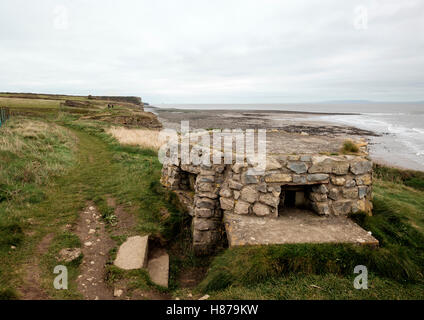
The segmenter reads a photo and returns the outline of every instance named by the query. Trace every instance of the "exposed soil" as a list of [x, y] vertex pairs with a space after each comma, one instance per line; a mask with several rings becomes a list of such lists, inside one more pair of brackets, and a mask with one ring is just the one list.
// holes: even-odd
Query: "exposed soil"
[[107, 203], [109, 207], [114, 208], [114, 213], [117, 218], [117, 223], [111, 231], [111, 235], [124, 235], [127, 237], [135, 235], [135, 227], [137, 223], [134, 215], [129, 213], [122, 205], [117, 205], [115, 198], [107, 198]]
[[181, 272], [178, 278], [178, 282], [180, 287], [183, 288], [195, 288], [205, 277], [207, 273], [207, 268], [203, 268], [198, 267], [194, 268], [185, 269], [184, 272]]
[[114, 299], [113, 290], [105, 282], [106, 269], [105, 268], [108, 258], [108, 253], [115, 246], [115, 242], [111, 239], [105, 229], [105, 225], [98, 210], [92, 203], [88, 203], [87, 207], [81, 212], [76, 228], [75, 232], [79, 237], [83, 245], [82, 249], [83, 257], [82, 264], [80, 268], [81, 272], [77, 279], [78, 289], [83, 295], [85, 299], [90, 300], [98, 300], [96, 299], [109, 300]]
[[46, 300], [49, 298], [47, 293], [42, 289], [41, 280], [41, 276], [40, 261], [39, 257], [40, 257], [46, 254], [53, 239], [54, 234], [47, 234], [41, 241], [38, 245], [36, 249], [36, 253], [31, 257], [31, 261], [24, 266], [25, 272], [24, 281], [24, 285], [19, 288], [20, 295], [22, 300]]

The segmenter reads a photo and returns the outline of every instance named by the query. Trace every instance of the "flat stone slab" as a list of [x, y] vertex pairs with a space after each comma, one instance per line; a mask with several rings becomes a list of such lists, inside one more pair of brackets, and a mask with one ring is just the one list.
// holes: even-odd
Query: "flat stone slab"
[[163, 250], [159, 250], [155, 252], [148, 262], [148, 270], [151, 280], [156, 284], [164, 287], [168, 287], [169, 271], [169, 255]]
[[116, 258], [114, 262], [114, 265], [122, 269], [128, 270], [137, 269], [141, 268], [146, 267], [147, 263], [148, 245], [148, 236], [134, 236], [128, 238], [120, 247]]
[[225, 214], [224, 219], [229, 245], [230, 247], [248, 245], [288, 244], [299, 243], [348, 243], [365, 245], [378, 246], [379, 242], [368, 232], [346, 217], [336, 216], [319, 216], [307, 210], [293, 209], [276, 218], [265, 218], [232, 214]]

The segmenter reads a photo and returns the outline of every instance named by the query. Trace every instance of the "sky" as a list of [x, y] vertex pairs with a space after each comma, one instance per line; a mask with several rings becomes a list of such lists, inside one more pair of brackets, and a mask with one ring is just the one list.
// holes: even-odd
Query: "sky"
[[307, 1], [247, 0], [181, 0], [177, 1], [105, 0], [0, 0], [0, 91], [106, 95], [135, 95], [150, 103], [276, 103], [340, 100], [412, 101], [424, 101], [424, 0]]

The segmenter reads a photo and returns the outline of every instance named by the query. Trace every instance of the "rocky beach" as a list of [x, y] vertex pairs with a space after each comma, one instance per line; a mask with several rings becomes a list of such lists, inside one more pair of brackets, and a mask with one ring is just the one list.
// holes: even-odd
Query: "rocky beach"
[[270, 132], [277, 130], [289, 133], [335, 137], [343, 136], [354, 140], [367, 139], [369, 146], [370, 156], [374, 162], [395, 167], [414, 170], [424, 171], [424, 164], [420, 163], [420, 155], [412, 151], [408, 154], [406, 145], [399, 142], [399, 135], [390, 132], [390, 127], [386, 130], [380, 127], [375, 127], [376, 130], [370, 130], [371, 126], [363, 126], [358, 119], [362, 119], [363, 114], [357, 113], [316, 112], [298, 111], [237, 109], [228, 110], [220, 109], [210, 109], [166, 108], [149, 107], [145, 110], [155, 113], [165, 128], [179, 129], [182, 121], [189, 121], [190, 129], [266, 129]]

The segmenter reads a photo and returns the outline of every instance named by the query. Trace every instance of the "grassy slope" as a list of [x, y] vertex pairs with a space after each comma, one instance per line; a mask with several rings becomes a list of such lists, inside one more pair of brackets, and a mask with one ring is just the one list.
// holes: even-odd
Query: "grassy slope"
[[[13, 288], [18, 287], [17, 274], [21, 263], [33, 252], [35, 245], [47, 231], [55, 227], [57, 218], [62, 216], [55, 211], [50, 209], [46, 204], [55, 196], [53, 178], [66, 173], [75, 161], [76, 143], [75, 136], [63, 128], [40, 120], [31, 120], [20, 118], [11, 118], [6, 124], [0, 128], [0, 295], [14, 295]], [[62, 223], [67, 223], [65, 218]], [[12, 249], [14, 245], [17, 249]]]
[[[16, 295], [13, 289], [22, 285], [23, 267], [30, 257], [37, 244], [45, 235], [53, 233], [55, 237], [48, 252], [42, 259], [42, 267], [44, 286], [49, 289], [54, 276], [52, 272], [54, 266], [58, 264], [55, 257], [61, 248], [81, 245], [75, 236], [64, 230], [64, 226], [75, 222], [79, 211], [85, 206], [86, 200], [94, 200], [106, 217], [110, 218], [111, 212], [106, 203], [106, 196], [114, 197], [136, 214], [139, 220], [138, 229], [141, 234], [146, 233], [166, 237], [169, 222], [160, 218], [161, 209], [166, 208], [172, 215], [178, 212], [168, 199], [168, 193], [158, 183], [160, 171], [160, 166], [155, 152], [136, 148], [122, 147], [106, 134], [99, 125], [90, 126], [86, 121], [83, 126], [77, 122], [68, 121], [69, 129], [51, 124], [45, 128], [58, 128], [69, 136], [71, 141], [78, 140], [77, 147], [71, 157], [63, 152], [64, 144], [62, 140], [53, 141], [52, 153], [46, 154], [43, 149], [48, 148], [41, 134], [30, 138], [30, 145], [33, 150], [20, 154], [20, 160], [16, 161], [15, 157], [7, 152], [2, 153], [4, 162], [1, 172], [4, 176], [25, 175], [27, 171], [21, 169], [34, 164], [34, 154], [40, 155], [41, 161], [36, 167], [40, 169], [37, 175], [46, 177], [32, 185], [23, 180], [22, 187], [32, 191], [29, 193], [21, 192], [13, 198], [5, 198], [0, 207], [2, 228], [0, 252], [0, 296], [7, 297]], [[0, 146], [8, 145], [4, 142], [14, 140], [20, 131], [11, 132], [7, 136], [2, 134], [12, 127], [25, 128], [31, 127], [34, 121], [17, 117], [1, 128], [3, 141]], [[78, 263], [70, 266], [70, 288], [67, 292], [50, 290], [51, 296], [60, 298], [69, 297], [75, 298], [79, 296], [74, 283], [77, 273]], [[45, 169], [49, 167], [49, 157], [66, 162], [67, 171], [61, 170], [62, 176], [56, 177], [52, 174], [47, 174]], [[14, 190], [23, 178], [17, 176], [15, 180], [5, 186], [5, 190]], [[15, 250], [11, 250], [11, 245], [17, 246]], [[43, 125], [42, 119], [36, 122]]]

